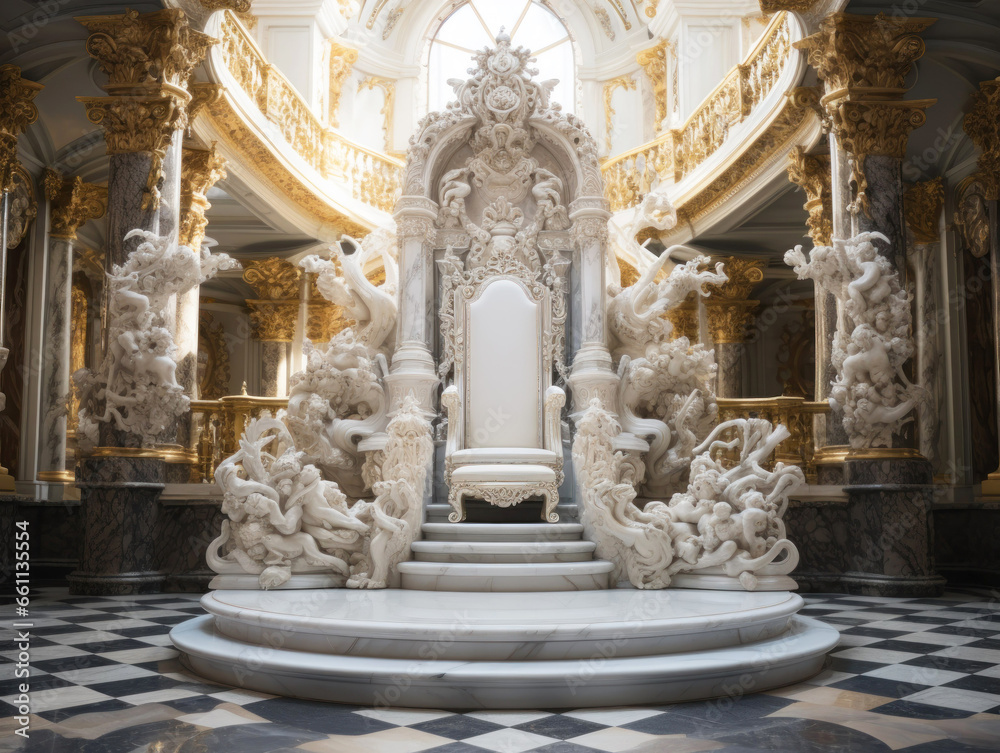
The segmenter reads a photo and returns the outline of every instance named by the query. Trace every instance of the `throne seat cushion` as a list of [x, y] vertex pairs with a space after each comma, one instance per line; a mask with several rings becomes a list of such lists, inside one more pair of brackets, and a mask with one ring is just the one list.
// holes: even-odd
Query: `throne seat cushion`
[[496, 448], [490, 447], [488, 448], [472, 448], [456, 451], [450, 456], [453, 464], [457, 466], [475, 464], [556, 464], [558, 460], [557, 454], [549, 450], [534, 448]]
[[498, 483], [510, 483], [541, 484], [554, 483], [556, 479], [555, 471], [551, 467], [536, 465], [517, 465], [483, 464], [458, 467], [452, 473], [451, 479], [452, 483], [479, 483], [483, 484]]

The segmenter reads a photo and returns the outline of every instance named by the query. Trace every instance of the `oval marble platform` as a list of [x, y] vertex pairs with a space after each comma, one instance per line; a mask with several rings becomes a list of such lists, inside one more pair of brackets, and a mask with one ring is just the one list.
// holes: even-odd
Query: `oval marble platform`
[[408, 561], [398, 564], [397, 569], [401, 577], [401, 586], [405, 589], [429, 591], [494, 592], [542, 592], [581, 591], [607, 589], [614, 566], [610, 561], [592, 560], [580, 562], [477, 563]]
[[803, 680], [821, 669], [825, 653], [837, 643], [839, 632], [815, 620], [794, 615], [802, 600], [794, 594], [679, 591], [637, 591], [622, 589], [589, 592], [501, 594], [345, 590], [211, 593], [202, 600], [210, 614], [176, 626], [170, 634], [186, 666], [208, 679], [269, 693], [354, 704], [375, 704], [430, 708], [557, 708], [662, 703], [724, 695], [735, 687], [754, 692]]
[[800, 596], [788, 592], [740, 593], [676, 590], [648, 591], [622, 589], [604, 591], [537, 593], [483, 593], [427, 592], [393, 589], [364, 591], [331, 589], [311, 591], [216, 591], [202, 596], [202, 606], [214, 618], [218, 631], [238, 641], [327, 654], [339, 654], [389, 658], [426, 658], [426, 645], [437, 644], [436, 659], [497, 660], [580, 659], [590, 657], [610, 643], [619, 657], [701, 650], [747, 643], [779, 635], [803, 603]]

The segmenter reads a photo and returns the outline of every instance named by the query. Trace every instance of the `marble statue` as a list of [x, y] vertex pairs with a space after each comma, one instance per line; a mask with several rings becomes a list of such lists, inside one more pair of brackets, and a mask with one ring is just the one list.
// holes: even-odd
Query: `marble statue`
[[834, 239], [832, 247], [815, 247], [807, 257], [800, 245], [785, 254], [785, 263], [793, 267], [799, 279], [812, 279], [834, 294], [842, 306], [833, 343], [832, 362], [838, 373], [830, 392], [830, 404], [843, 410], [843, 424], [854, 449], [891, 446], [893, 438], [930, 397], [924, 388], [910, 382], [902, 366], [913, 356], [915, 348], [911, 333], [910, 297], [900, 284], [899, 276], [889, 260], [880, 254], [872, 241], [889, 242], [881, 233], [869, 232], [845, 240]]
[[[641, 509], [636, 503], [634, 466], [612, 447], [622, 427], [614, 416], [595, 398], [577, 423], [573, 452], [581, 516], [588, 538], [597, 543], [597, 555], [616, 564], [615, 578], [638, 588], [666, 588], [677, 576], [694, 574], [731, 580], [724, 588], [765, 589], [788, 589], [787, 575], [798, 563], [798, 552], [786, 536], [782, 520], [790, 494], [806, 481], [799, 468], [778, 463], [769, 472], [762, 465], [781, 441], [790, 435], [785, 426], [774, 427], [764, 419], [737, 419], [719, 424], [695, 449], [686, 491], [674, 493], [667, 502], [650, 500]], [[738, 455], [728, 468], [717, 455], [720, 451]], [[718, 588], [718, 581], [699, 585]]]
[[700, 344], [691, 344], [686, 337], [670, 340], [673, 326], [663, 314], [677, 306], [694, 290], [703, 295], [704, 284], [721, 284], [727, 280], [722, 263], [717, 263], [714, 272], [703, 268], [709, 264], [709, 257], [699, 256], [674, 268], [661, 282], [655, 280], [665, 260], [677, 247], [671, 247], [629, 287], [611, 286], [608, 308], [609, 328], [616, 343], [613, 353], [618, 360], [618, 411], [623, 430], [649, 441], [650, 447], [645, 459], [644, 492], [651, 496], [663, 496], [676, 490], [686, 475], [695, 447], [714, 425], [717, 413], [713, 383], [716, 371], [713, 351]]
[[177, 348], [169, 327], [173, 317], [170, 305], [172, 298], [209, 279], [222, 270], [239, 268], [238, 262], [224, 254], [211, 254], [205, 246], [199, 252], [177, 243], [176, 239], [141, 230], [133, 230], [124, 237], [126, 241], [136, 238], [142, 239], [123, 264], [113, 266], [107, 281], [108, 301], [107, 347], [101, 367], [94, 372], [82, 369], [73, 376], [80, 395], [79, 432], [84, 449], [97, 444], [99, 423], [113, 423], [117, 429], [139, 436], [144, 447], [153, 445], [174, 420], [188, 410], [189, 399], [175, 377]]

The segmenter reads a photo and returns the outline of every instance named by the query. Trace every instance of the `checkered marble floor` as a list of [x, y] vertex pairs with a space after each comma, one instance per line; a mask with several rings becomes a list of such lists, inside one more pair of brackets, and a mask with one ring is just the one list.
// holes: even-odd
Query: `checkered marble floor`
[[686, 753], [715, 750], [780, 752], [839, 751], [854, 753], [897, 750], [919, 753], [1000, 750], [1000, 594], [950, 593], [939, 599], [898, 599], [834, 595], [807, 595], [805, 613], [836, 626], [843, 636], [822, 673], [803, 684], [759, 694], [744, 693], [737, 687], [729, 698], [667, 706], [550, 712], [544, 710], [455, 712], [363, 708], [287, 699], [208, 683], [182, 669], [166, 635], [173, 625], [202, 613], [197, 595], [169, 594], [132, 597], [70, 597], [64, 589], [42, 589], [32, 599], [32, 710], [30, 739], [15, 737], [13, 664], [18, 655], [9, 628], [13, 610], [9, 599], [3, 600], [5, 639], [0, 646], [0, 752], [19, 750], [58, 753], [286, 753], [293, 750], [320, 753], [484, 753], [577, 753], [635, 751]]

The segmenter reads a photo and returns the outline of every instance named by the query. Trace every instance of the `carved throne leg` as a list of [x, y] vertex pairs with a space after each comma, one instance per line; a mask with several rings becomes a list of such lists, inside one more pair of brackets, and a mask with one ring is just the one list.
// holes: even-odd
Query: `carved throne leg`
[[448, 518], [449, 522], [454, 523], [463, 522], [466, 518], [466, 512], [464, 508], [464, 490], [453, 486], [449, 490], [449, 503], [453, 509]]
[[559, 495], [558, 488], [554, 489], [547, 489], [543, 490], [542, 495], [544, 500], [542, 513], [541, 517], [543, 521], [551, 523], [557, 523], [560, 519], [559, 515], [555, 510], [559, 501]]

